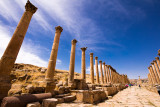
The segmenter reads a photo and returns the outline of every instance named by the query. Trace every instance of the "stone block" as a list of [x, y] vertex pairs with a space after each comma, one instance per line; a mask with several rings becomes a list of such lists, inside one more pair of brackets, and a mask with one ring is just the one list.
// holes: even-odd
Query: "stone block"
[[64, 103], [64, 99], [62, 98], [57, 98], [58, 102], [58, 105], [60, 103]]
[[42, 103], [42, 107], [56, 107], [56, 106], [58, 103], [58, 99], [52, 98], [48, 99], [44, 99]]
[[28, 105], [25, 107], [41, 107], [41, 104], [38, 102], [35, 102], [33, 103], [26, 104]]
[[71, 102], [75, 100], [76, 100], [76, 96], [75, 95], [73, 96], [68, 96], [64, 97], [64, 102], [66, 103], [67, 102]]
[[59, 86], [59, 87], [58, 91], [59, 89], [58, 93], [60, 94], [64, 94], [65, 92], [65, 87], [63, 86]]

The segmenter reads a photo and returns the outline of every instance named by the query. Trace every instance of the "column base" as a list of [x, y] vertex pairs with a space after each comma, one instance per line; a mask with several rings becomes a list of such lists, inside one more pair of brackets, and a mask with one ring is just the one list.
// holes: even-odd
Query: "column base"
[[54, 96], [54, 90], [56, 86], [55, 82], [53, 81], [55, 80], [45, 79], [44, 84], [43, 82], [43, 87], [45, 87], [45, 93], [52, 93]]

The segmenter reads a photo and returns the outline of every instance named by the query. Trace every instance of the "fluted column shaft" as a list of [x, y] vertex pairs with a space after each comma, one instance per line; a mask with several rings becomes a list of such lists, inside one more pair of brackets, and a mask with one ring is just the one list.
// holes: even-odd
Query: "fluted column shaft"
[[[25, 6], [25, 11], [22, 16], [20, 21], [17, 26], [15, 31], [6, 49], [0, 60], [0, 98], [1, 99], [6, 96], [7, 96], [8, 92], [8, 90], [9, 90], [11, 86], [10, 81], [10, 73], [13, 67], [15, 62], [20, 49], [22, 44], [28, 28], [32, 17], [35, 12], [36, 12], [37, 8], [38, 7], [36, 7], [28, 1]], [[1, 86], [2, 85], [3, 83], [3, 86]], [[7, 86], [4, 86], [5, 85]]]
[[82, 62], [81, 67], [81, 77], [85, 82], [86, 80], [86, 70], [85, 57], [85, 52], [87, 48], [88, 47], [83, 47], [82, 49], [81, 47], [82, 53], [82, 59], [81, 64]]
[[159, 57], [157, 57], [155, 58], [159, 68], [160, 70], [160, 62]]
[[105, 62], [103, 62], [103, 66], [104, 76], [104, 84], [108, 83], [107, 82], [106, 71]]
[[75, 52], [77, 40], [73, 39], [75, 40], [72, 40], [71, 44], [72, 44], [71, 48], [70, 61], [69, 71], [69, 75], [68, 82], [72, 84], [73, 84], [74, 80], [74, 76], [75, 62]]
[[159, 80], [160, 82], [160, 71], [156, 61], [154, 60], [153, 62], [157, 72]]
[[94, 84], [94, 70], [93, 57], [93, 53], [90, 53], [90, 69], [91, 79], [91, 83]]
[[153, 70], [151, 66], [149, 67], [148, 68], [148, 69], [151, 75], [151, 77], [155, 85], [157, 82], [155, 76], [153, 72]]
[[102, 61], [99, 61], [100, 66], [101, 78], [101, 84], [104, 84], [104, 80], [102, 67]]
[[157, 72], [155, 68], [154, 63], [151, 63], [153, 70], [154, 73], [156, 78], [157, 83], [160, 84], [160, 82]]
[[100, 82], [99, 81], [99, 77], [98, 64], [98, 57], [95, 57], [95, 63], [96, 75], [96, 83], [99, 84]]

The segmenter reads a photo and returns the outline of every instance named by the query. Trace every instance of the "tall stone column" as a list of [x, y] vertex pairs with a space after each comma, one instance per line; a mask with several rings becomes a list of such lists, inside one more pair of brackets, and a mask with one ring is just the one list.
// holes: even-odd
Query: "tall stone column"
[[58, 26], [54, 28], [56, 29], [54, 30], [56, 30], [53, 44], [50, 56], [50, 60], [49, 61], [48, 66], [45, 77], [45, 80], [47, 84], [46, 83], [46, 87], [45, 91], [47, 92], [51, 92], [52, 93], [55, 87], [54, 79], [54, 75], [56, 64], [58, 50], [60, 37], [62, 31], [63, 31], [62, 27]]
[[160, 81], [160, 71], [158, 66], [156, 60], [153, 60], [154, 65], [156, 69], [159, 79]]
[[148, 73], [148, 76], [149, 84], [153, 84], [152, 80], [150, 76], [150, 73]]
[[82, 60], [81, 64], [82, 62], [81, 68], [81, 72], [82, 74], [81, 75], [83, 80], [86, 81], [86, 70], [85, 57], [85, 52], [87, 48], [88, 47], [83, 47], [82, 49], [81, 47], [82, 53]]
[[71, 48], [70, 61], [69, 71], [69, 75], [68, 82], [69, 86], [73, 85], [74, 81], [74, 76], [75, 62], [75, 52], [77, 40], [75, 39], [73, 40], [72, 40], [71, 44], [72, 44]]
[[91, 79], [91, 83], [94, 84], [94, 70], [93, 57], [93, 53], [90, 53], [90, 69]]
[[99, 62], [100, 66], [101, 78], [101, 84], [104, 84], [104, 80], [102, 67], [102, 61], [100, 60]]
[[154, 73], [158, 84], [160, 84], [160, 81], [156, 70], [153, 62], [151, 63], [153, 70]]
[[103, 62], [103, 66], [104, 76], [104, 84], [108, 83], [107, 82], [106, 71], [105, 62]]
[[160, 62], [159, 57], [157, 57], [155, 58], [159, 68], [160, 70]]
[[151, 77], [154, 82], [155, 85], [157, 83], [157, 81], [153, 72], [152, 66], [149, 66], [148, 69], [151, 75]]
[[95, 57], [95, 63], [96, 75], [96, 83], [99, 84], [100, 82], [99, 81], [99, 77], [98, 64], [98, 57]]
[[111, 83], [111, 80], [110, 69], [109, 65], [105, 65], [107, 66], [107, 73], [108, 83]]
[[20, 49], [22, 44], [28, 28], [32, 17], [35, 12], [36, 12], [37, 8], [38, 7], [36, 7], [31, 3], [29, 2], [31, 1], [27, 1], [26, 5], [25, 6], [25, 12], [24, 12], [22, 17], [21, 18], [20, 22], [19, 22], [15, 31], [5, 51], [1, 58], [0, 63], [0, 99], [1, 99], [6, 96], [7, 96], [9, 90], [11, 86], [10, 79], [11, 79], [10, 77], [10, 73], [13, 67], [15, 62]]

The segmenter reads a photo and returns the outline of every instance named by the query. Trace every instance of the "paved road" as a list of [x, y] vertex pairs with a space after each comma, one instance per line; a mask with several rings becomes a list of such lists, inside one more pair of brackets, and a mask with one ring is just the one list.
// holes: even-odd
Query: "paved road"
[[102, 106], [103, 106], [107, 105], [111, 107], [160, 107], [160, 96], [157, 94], [153, 92], [151, 92], [147, 90], [142, 88], [141, 89], [138, 87], [134, 86], [130, 88], [128, 88], [122, 91], [117, 94], [111, 99], [110, 100], [106, 100], [105, 103], [101, 103], [97, 105]]
[[64, 103], [57, 106], [60, 107], [160, 107], [160, 96], [157, 94], [153, 92], [151, 92], [147, 90], [142, 88], [142, 89], [139, 88], [135, 86], [133, 86], [133, 87], [125, 89], [114, 96], [113, 97], [112, 99], [107, 100], [104, 102], [100, 103], [96, 105], [87, 104], [77, 103], [79, 104], [73, 103], [67, 103], [69, 104]]

